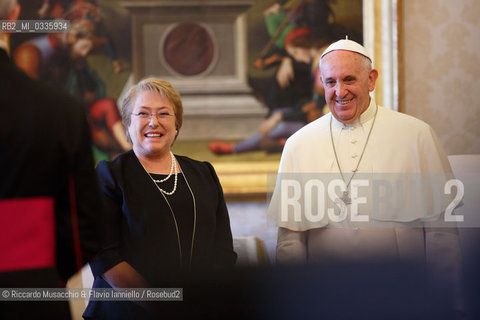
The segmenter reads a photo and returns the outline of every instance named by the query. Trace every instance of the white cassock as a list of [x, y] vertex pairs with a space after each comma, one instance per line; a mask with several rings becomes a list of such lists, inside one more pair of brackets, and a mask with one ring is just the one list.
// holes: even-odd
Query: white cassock
[[[432, 264], [435, 270], [457, 273], [459, 257], [458, 235], [455, 228], [450, 228], [451, 224], [443, 223], [443, 213], [451, 198], [435, 195], [443, 190], [444, 183], [453, 176], [448, 160], [432, 128], [427, 124], [410, 116], [380, 107], [371, 99], [369, 107], [353, 124], [345, 125], [337, 121], [330, 113], [307, 125], [289, 138], [283, 152], [275, 189], [268, 210], [269, 217], [275, 220], [279, 229], [277, 248], [277, 263], [316, 263], [342, 261], [376, 261], [397, 259]], [[362, 204], [357, 207], [360, 214], [368, 217], [369, 223], [351, 223], [348, 218], [339, 223], [332, 220], [325, 211], [321, 219], [305, 212], [303, 197], [298, 200], [301, 214], [294, 213], [295, 206], [284, 199], [288, 196], [281, 180], [288, 179], [300, 180], [302, 186], [313, 179], [318, 182], [342, 179], [332, 146], [330, 130], [330, 120], [338, 161], [347, 183], [361, 156], [370, 130], [372, 131], [351, 186], [355, 183], [355, 179], [370, 175], [374, 180], [393, 181], [400, 179], [421, 182], [412, 188], [403, 188], [415, 192], [399, 192], [389, 207], [378, 207], [378, 201], [372, 201], [372, 179], [369, 185], [361, 187], [365, 192]], [[327, 204], [328, 197], [319, 196], [316, 206], [330, 207], [333, 201]], [[430, 224], [439, 228], [426, 228]], [[325, 184], [325, 194], [329, 187]]]

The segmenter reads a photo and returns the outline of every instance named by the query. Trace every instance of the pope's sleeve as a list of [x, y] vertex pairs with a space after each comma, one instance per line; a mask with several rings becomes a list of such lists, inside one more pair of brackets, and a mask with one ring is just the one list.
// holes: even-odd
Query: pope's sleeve
[[269, 179], [274, 179], [276, 180], [274, 189], [267, 212], [267, 216], [272, 219], [276, 221], [277, 225], [281, 225], [281, 216], [280, 218], [281, 210], [281, 184], [282, 174], [285, 173], [292, 172], [291, 164], [292, 162], [289, 153], [289, 140], [287, 140], [284, 150], [282, 154], [277, 175], [274, 177], [269, 177]]
[[439, 218], [448, 206], [454, 199], [454, 193], [450, 194], [445, 193], [444, 189], [450, 179], [454, 178], [451, 167], [445, 152], [437, 136], [434, 131], [429, 125], [425, 125], [422, 129], [419, 136], [419, 142], [417, 147], [418, 151], [418, 162], [419, 178], [423, 188], [418, 196], [423, 200], [423, 209], [425, 212], [421, 215], [428, 221], [435, 217]]
[[228, 266], [232, 266], [236, 263], [237, 255], [233, 249], [233, 241], [230, 224], [228, 212], [224, 198], [223, 190], [220, 183], [217, 175], [211, 163], [205, 162], [210, 170], [210, 173], [215, 183], [218, 195], [218, 201], [216, 214], [215, 237], [215, 248], [214, 265], [222, 267]]
[[103, 200], [104, 209], [99, 222], [101, 233], [101, 249], [99, 254], [95, 260], [90, 263], [92, 271], [95, 276], [100, 276], [105, 272], [111, 268], [124, 260], [121, 255], [120, 246], [121, 248], [121, 225], [122, 213], [121, 209], [122, 203], [122, 198], [120, 189], [106, 161], [101, 161], [97, 167], [97, 175]]
[[431, 126], [427, 126], [423, 132], [421, 139], [421, 154], [425, 155], [421, 161], [421, 167], [422, 173], [434, 173], [443, 174], [447, 176], [452, 176], [452, 170], [449, 162], [445, 152], [436, 134]]
[[276, 264], [307, 264], [307, 242], [306, 240], [308, 231], [298, 231], [290, 230], [285, 228], [279, 227], [278, 230], [278, 236], [276, 250]]
[[461, 253], [457, 227], [450, 227], [449, 224], [442, 221], [425, 222], [425, 245], [426, 259], [429, 277], [432, 284], [452, 293], [453, 305], [458, 310], [464, 310], [461, 292]]
[[271, 218], [276, 220], [278, 228], [278, 234], [276, 250], [276, 263], [281, 264], [304, 264], [307, 260], [307, 247], [306, 236], [308, 231], [298, 231], [288, 228], [288, 221], [284, 222], [281, 221], [281, 193], [280, 186], [283, 173], [293, 173], [293, 162], [292, 155], [294, 154], [291, 149], [291, 144], [287, 140], [280, 163], [273, 196], [268, 209], [268, 216]]

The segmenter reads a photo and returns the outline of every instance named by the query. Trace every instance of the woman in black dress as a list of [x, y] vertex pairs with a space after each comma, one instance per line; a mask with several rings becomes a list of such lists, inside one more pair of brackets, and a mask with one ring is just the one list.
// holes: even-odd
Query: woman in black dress
[[[170, 287], [175, 285], [172, 276], [179, 270], [224, 268], [235, 264], [236, 254], [233, 250], [232, 238], [228, 214], [221, 186], [212, 165], [207, 162], [201, 162], [182, 156], [174, 155], [170, 149], [177, 136], [183, 122], [183, 108], [179, 94], [168, 82], [150, 77], [136, 84], [127, 94], [122, 107], [122, 120], [126, 129], [128, 139], [133, 143], [133, 149], [119, 156], [112, 161], [103, 161], [98, 164], [97, 171], [100, 187], [104, 194], [105, 212], [102, 221], [103, 248], [96, 261], [90, 264], [95, 277], [94, 288]], [[136, 303], [116, 301], [91, 301], [83, 316], [87, 318], [135, 318], [147, 316], [143, 307]]]

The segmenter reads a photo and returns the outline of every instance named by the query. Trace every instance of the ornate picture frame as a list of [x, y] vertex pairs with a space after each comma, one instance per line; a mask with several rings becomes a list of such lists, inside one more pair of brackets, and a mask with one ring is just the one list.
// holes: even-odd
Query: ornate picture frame
[[399, 32], [401, 31], [402, 23], [401, 15], [402, 9], [402, 0], [363, 0], [363, 23], [364, 45], [371, 54], [374, 61], [374, 66], [379, 72], [375, 93], [374, 93], [377, 103], [387, 108], [397, 111], [404, 111], [403, 102], [401, 98], [402, 85], [401, 62], [401, 49]]

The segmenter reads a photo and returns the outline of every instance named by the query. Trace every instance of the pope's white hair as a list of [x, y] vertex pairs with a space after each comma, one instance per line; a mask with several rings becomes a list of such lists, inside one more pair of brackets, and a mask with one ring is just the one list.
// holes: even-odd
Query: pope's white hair
[[0, 3], [0, 20], [3, 20], [8, 19], [9, 16], [17, 2], [17, 0], [1, 0]]

